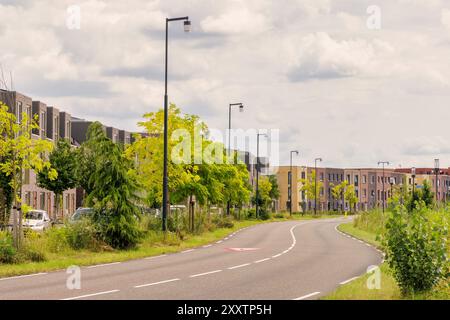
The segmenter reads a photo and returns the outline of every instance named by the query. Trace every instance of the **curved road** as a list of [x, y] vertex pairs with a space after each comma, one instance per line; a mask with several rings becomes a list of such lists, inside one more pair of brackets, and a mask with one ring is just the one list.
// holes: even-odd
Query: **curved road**
[[208, 299], [316, 299], [351, 279], [366, 272], [368, 266], [380, 264], [383, 258], [381, 252], [373, 247], [337, 231], [336, 226], [346, 220], [342, 218], [317, 220], [280, 222], [262, 224], [243, 229], [222, 240], [212, 244], [178, 253], [118, 263], [85, 267], [81, 267], [81, 289], [67, 289], [66, 282], [70, 275], [63, 271], [0, 279], [0, 299], [181, 299], [185, 300]]

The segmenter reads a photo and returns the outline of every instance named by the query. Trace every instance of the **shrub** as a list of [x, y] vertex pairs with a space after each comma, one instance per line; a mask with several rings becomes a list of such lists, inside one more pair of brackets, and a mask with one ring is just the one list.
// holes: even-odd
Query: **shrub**
[[386, 249], [387, 257], [387, 261], [392, 269], [395, 278], [403, 294], [408, 294], [427, 291], [433, 288], [439, 281], [447, 276], [448, 269], [447, 254], [447, 232], [448, 224], [447, 217], [443, 216], [439, 219], [435, 217], [428, 211], [418, 211], [408, 214], [403, 207], [398, 207], [387, 220], [385, 237], [383, 243]]
[[74, 249], [89, 249], [94, 251], [98, 250], [102, 247], [103, 243], [99, 239], [100, 236], [96, 226], [90, 219], [86, 218], [76, 222], [72, 224], [67, 224], [65, 227], [65, 232], [66, 240], [70, 247]]
[[213, 220], [213, 222], [217, 227], [218, 228], [233, 228], [234, 226], [234, 224], [231, 217], [229, 216], [215, 216]]
[[267, 209], [263, 208], [259, 208], [259, 213], [258, 218], [262, 220], [267, 220], [271, 218], [271, 214]]
[[0, 232], [0, 263], [13, 263], [15, 258], [16, 252], [16, 251], [13, 245], [13, 241], [11, 235], [8, 233], [4, 232]]
[[68, 240], [68, 229], [65, 225], [64, 227], [56, 227], [48, 229], [45, 233], [47, 249], [51, 252], [55, 253], [62, 252], [68, 248], [70, 247]]

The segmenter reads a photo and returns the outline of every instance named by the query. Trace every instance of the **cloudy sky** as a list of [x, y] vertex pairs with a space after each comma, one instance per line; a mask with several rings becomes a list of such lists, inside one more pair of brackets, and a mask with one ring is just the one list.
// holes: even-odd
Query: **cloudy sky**
[[[122, 1], [0, 0], [0, 63], [5, 74], [13, 73], [13, 89], [68, 111], [73, 115], [129, 130], [138, 130], [136, 124], [145, 112], [158, 110], [163, 104], [164, 18], [189, 15], [194, 30], [184, 35], [182, 23], [171, 23], [170, 39], [169, 98], [185, 112], [199, 114], [211, 128], [224, 129], [228, 126], [228, 102], [245, 102], [245, 112], [233, 114], [233, 126], [237, 128], [279, 129], [280, 163], [288, 164], [289, 150], [298, 149], [301, 157], [295, 159], [295, 164], [312, 165], [314, 157], [321, 156], [326, 166], [353, 167], [376, 167], [378, 160], [388, 160], [395, 166], [433, 166], [433, 158], [440, 157], [442, 166], [450, 166], [450, 2], [446, 0], [292, 0], [279, 1], [259, 0], [132, 0]], [[81, 9], [80, 29], [67, 28], [71, 17], [67, 10], [73, 4]], [[380, 10], [379, 21], [372, 5]]]

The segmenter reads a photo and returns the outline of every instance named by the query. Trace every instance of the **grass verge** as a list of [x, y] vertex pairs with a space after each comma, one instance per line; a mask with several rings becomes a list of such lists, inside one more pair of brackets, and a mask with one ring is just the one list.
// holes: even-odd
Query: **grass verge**
[[[417, 294], [413, 296], [402, 296], [399, 288], [395, 280], [387, 263], [384, 263], [380, 266], [381, 284], [381, 289], [369, 289], [367, 283], [369, 275], [364, 275], [347, 284], [340, 286], [333, 292], [321, 299], [326, 300], [398, 300], [402, 299], [407, 300], [450, 300], [450, 283], [446, 281], [441, 282], [438, 286], [428, 293]], [[375, 234], [354, 227], [353, 223], [346, 223], [338, 226], [339, 230], [376, 246], [380, 248], [380, 243], [376, 238]]]
[[136, 248], [127, 250], [116, 250], [109, 252], [95, 252], [87, 250], [68, 250], [56, 253], [46, 252], [46, 261], [40, 262], [16, 264], [0, 264], [0, 278], [21, 275], [65, 269], [71, 265], [84, 266], [124, 261], [178, 252], [188, 249], [198, 247], [219, 240], [236, 231], [245, 227], [263, 223], [288, 221], [293, 220], [308, 220], [340, 217], [342, 216], [330, 215], [315, 216], [295, 214], [290, 218], [287, 214], [284, 218], [275, 218], [265, 221], [257, 220], [235, 221], [233, 228], [220, 228], [210, 232], [206, 232], [199, 235], [189, 235], [185, 240], [181, 241], [177, 239], [165, 238], [162, 233], [154, 233], [148, 237], [140, 244]]

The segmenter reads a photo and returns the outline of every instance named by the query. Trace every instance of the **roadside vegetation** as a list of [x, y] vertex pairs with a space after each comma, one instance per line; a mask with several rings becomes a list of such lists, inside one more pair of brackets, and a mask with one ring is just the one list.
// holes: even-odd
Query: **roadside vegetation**
[[366, 283], [370, 275], [365, 275], [349, 283], [339, 287], [336, 291], [329, 295], [325, 299], [443, 299], [450, 300], [450, 266], [448, 258], [450, 253], [450, 237], [448, 231], [450, 220], [450, 206], [438, 208], [434, 203], [434, 197], [427, 183], [424, 188], [410, 195], [399, 190], [390, 201], [389, 210], [384, 213], [380, 210], [362, 213], [351, 223], [340, 225], [338, 229], [376, 246], [385, 252], [386, 260], [381, 266], [381, 289], [368, 289]]

